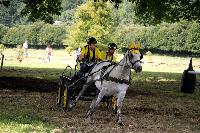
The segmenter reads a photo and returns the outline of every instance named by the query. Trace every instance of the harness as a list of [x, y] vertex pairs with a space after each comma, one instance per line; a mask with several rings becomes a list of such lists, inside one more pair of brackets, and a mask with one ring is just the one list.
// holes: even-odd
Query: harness
[[[114, 77], [110, 77], [109, 75], [114, 68], [119, 65], [121, 64], [117, 63], [115, 65], [114, 63], [114, 67], [107, 73], [103, 76], [103, 75], [108, 67], [112, 66], [113, 64], [111, 64], [102, 68], [103, 72], [102, 70], [101, 77], [103, 78], [100, 78], [102, 84], [103, 79], [104, 80], [111, 81], [117, 83], [130, 85], [131, 83], [131, 75], [130, 77], [131, 74], [129, 76], [129, 80], [121, 79]], [[140, 62], [140, 60], [136, 60], [136, 61], [132, 63], [133, 62], [129, 62], [131, 63], [132, 67], [135, 63]], [[128, 56], [129, 60], [130, 61], [130, 56]], [[131, 73], [131, 71], [129, 72]]]
[[114, 77], [110, 77], [109, 75], [114, 68], [120, 64], [118, 63], [119, 64], [114, 64], [114, 66], [110, 71], [103, 76], [103, 75], [108, 67], [112, 66], [113, 64], [111, 64], [102, 68], [103, 71], [102, 72], [100, 78], [101, 76], [100, 81], [101, 79], [101, 85], [103, 80], [111, 81], [117, 83], [130, 85], [131, 84], [130, 80], [131, 82], [131, 77], [129, 77], [129, 80], [121, 79]]
[[117, 83], [130, 85], [131, 84], [130, 80], [131, 82], [131, 77], [129, 77], [129, 80], [121, 79], [114, 77], [110, 77], [108, 72], [103, 78], [104, 80], [111, 81]]

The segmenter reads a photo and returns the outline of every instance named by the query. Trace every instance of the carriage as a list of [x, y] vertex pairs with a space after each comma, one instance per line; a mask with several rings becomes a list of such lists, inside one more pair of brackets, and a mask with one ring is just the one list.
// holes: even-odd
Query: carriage
[[[64, 70], [60, 76], [59, 84], [57, 92], [56, 103], [58, 107], [62, 107], [64, 111], [69, 111], [73, 109], [75, 107], [74, 102], [76, 99], [76, 98], [82, 90], [83, 87], [86, 82], [86, 80], [87, 76], [81, 76], [81, 78], [78, 74], [77, 65], [75, 65], [75, 72], [73, 72], [73, 70], [71, 66], [67, 66]], [[86, 91], [85, 91], [83, 95], [80, 96], [79, 100], [84, 101], [91, 101], [95, 98], [94, 97], [98, 95], [99, 91], [96, 87], [94, 83], [93, 83], [91, 84], [90, 84]], [[116, 107], [116, 105], [113, 97], [109, 96], [104, 96], [104, 97], [101, 101], [105, 103], [107, 107], [111, 107], [114, 111]]]

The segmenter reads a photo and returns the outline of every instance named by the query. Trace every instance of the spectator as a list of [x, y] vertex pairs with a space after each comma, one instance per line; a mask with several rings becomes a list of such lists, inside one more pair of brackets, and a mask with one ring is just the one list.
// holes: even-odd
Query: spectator
[[25, 58], [29, 57], [28, 56], [28, 41], [26, 40], [23, 44], [23, 53]]
[[51, 44], [47, 44], [49, 45], [46, 47], [46, 57], [45, 61], [46, 63], [50, 63], [51, 58], [52, 50]]
[[79, 62], [80, 64], [79, 57], [81, 54], [81, 48], [78, 48], [76, 51], [76, 63], [78, 66]]

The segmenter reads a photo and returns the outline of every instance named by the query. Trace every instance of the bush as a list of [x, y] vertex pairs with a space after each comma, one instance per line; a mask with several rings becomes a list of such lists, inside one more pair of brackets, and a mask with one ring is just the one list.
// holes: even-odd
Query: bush
[[62, 42], [65, 37], [66, 33], [65, 26], [63, 25], [59, 26], [57, 25], [45, 24], [41, 29], [39, 35], [39, 39], [40, 43], [44, 44], [51, 43], [53, 44], [51, 45], [62, 45]]
[[6, 33], [9, 28], [1, 24], [0, 25], [0, 42], [4, 41], [3, 40], [3, 37]]
[[22, 44], [24, 41], [25, 40], [24, 35], [23, 29], [20, 28], [22, 27], [11, 27], [13, 28], [9, 28], [5, 35], [3, 37], [3, 43], [6, 44]]
[[124, 25], [120, 26], [115, 34], [115, 42], [119, 43], [119, 47], [127, 47], [128, 44], [136, 38], [139, 39], [145, 49], [154, 49], [167, 52], [179, 53], [183, 52], [187, 53], [200, 54], [200, 24], [196, 22], [180, 21], [182, 22], [173, 23], [171, 24], [167, 23], [163, 23], [159, 25], [155, 26], [151, 26], [147, 27], [139, 25], [132, 25], [126, 26]]

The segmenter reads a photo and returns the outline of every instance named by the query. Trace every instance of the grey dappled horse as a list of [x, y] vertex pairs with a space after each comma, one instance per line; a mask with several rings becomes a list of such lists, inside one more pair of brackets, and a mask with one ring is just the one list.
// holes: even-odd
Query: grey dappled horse
[[122, 120], [121, 110], [123, 101], [127, 90], [129, 86], [130, 79], [131, 69], [134, 69], [136, 73], [142, 71], [141, 61], [140, 61], [142, 58], [142, 54], [138, 53], [139, 54], [134, 54], [129, 51], [127, 51], [124, 55], [123, 59], [118, 63], [116, 64], [112, 64], [109, 62], [102, 62], [95, 65], [93, 69], [89, 72], [86, 84], [84, 85], [82, 90], [76, 100], [77, 102], [79, 98], [87, 88], [90, 83], [95, 83], [96, 87], [100, 90], [99, 95], [94, 98], [86, 115], [86, 118], [90, 119], [90, 118], [93, 113], [95, 108], [99, 103], [104, 96], [115, 96], [117, 99], [117, 121], [119, 125], [123, 125]]

